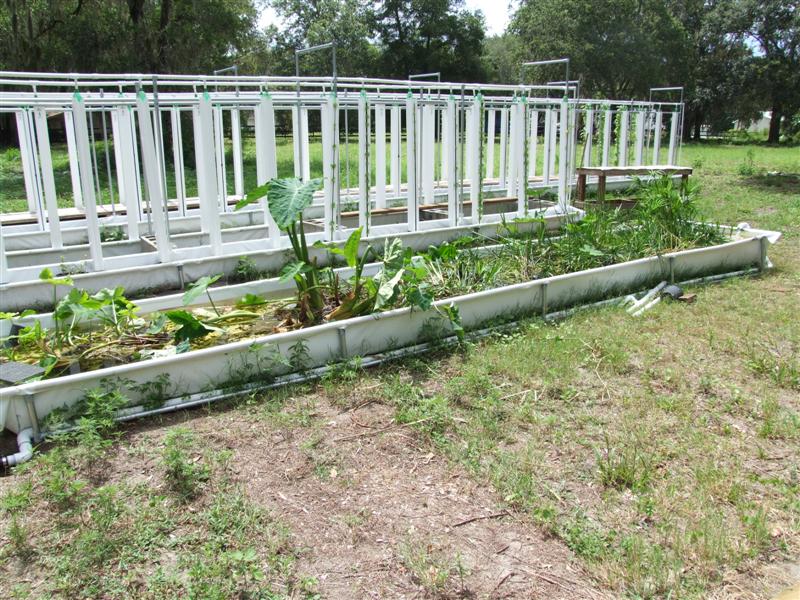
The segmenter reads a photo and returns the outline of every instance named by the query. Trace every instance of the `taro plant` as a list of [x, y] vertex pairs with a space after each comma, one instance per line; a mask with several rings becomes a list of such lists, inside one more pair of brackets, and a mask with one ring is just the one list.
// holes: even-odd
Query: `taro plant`
[[285, 266], [281, 273], [282, 280], [294, 280], [297, 287], [300, 320], [306, 322], [316, 322], [321, 316], [325, 303], [320, 282], [320, 270], [315, 259], [310, 258], [304, 227], [303, 212], [312, 202], [314, 192], [322, 188], [322, 180], [318, 178], [303, 182], [297, 178], [271, 179], [268, 183], [251, 190], [236, 206], [237, 210], [256, 202], [266, 195], [270, 213], [280, 229], [287, 233], [296, 259]]

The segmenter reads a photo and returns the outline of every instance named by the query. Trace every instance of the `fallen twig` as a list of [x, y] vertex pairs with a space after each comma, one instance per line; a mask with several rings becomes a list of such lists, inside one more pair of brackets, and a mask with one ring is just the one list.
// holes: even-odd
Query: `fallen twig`
[[495, 518], [499, 518], [505, 516], [510, 516], [510, 513], [506, 510], [500, 512], [488, 515], [475, 516], [459, 522], [450, 526], [453, 528], [461, 526], [480, 520], [490, 519]]

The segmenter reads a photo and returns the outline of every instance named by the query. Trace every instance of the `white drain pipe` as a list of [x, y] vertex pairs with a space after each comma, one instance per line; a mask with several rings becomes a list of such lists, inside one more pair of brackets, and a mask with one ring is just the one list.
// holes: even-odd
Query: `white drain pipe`
[[8, 455], [0, 458], [0, 463], [4, 469], [19, 465], [29, 460], [33, 454], [33, 442], [34, 432], [33, 428], [26, 428], [19, 432], [17, 436], [18, 452], [14, 454]]

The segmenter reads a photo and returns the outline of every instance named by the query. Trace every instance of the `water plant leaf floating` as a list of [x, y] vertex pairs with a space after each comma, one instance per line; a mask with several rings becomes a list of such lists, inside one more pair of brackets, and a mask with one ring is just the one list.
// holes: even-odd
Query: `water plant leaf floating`
[[175, 310], [166, 312], [166, 317], [175, 324], [180, 326], [175, 332], [175, 337], [176, 341], [181, 342], [203, 337], [213, 332], [223, 331], [221, 329], [207, 324], [201, 321], [189, 312], [184, 310]]
[[236, 307], [256, 306], [266, 304], [267, 300], [262, 296], [256, 294], [248, 293], [241, 298], [236, 302]]

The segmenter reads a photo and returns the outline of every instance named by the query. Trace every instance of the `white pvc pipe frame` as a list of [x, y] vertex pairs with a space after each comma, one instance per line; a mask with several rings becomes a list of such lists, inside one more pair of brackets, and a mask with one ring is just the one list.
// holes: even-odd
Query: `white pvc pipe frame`
[[[358, 112], [358, 226], [370, 231], [372, 208], [383, 208], [405, 198], [408, 232], [420, 229], [419, 205], [433, 203], [438, 195], [447, 196], [447, 218], [427, 222], [424, 226], [453, 227], [482, 221], [482, 190], [500, 191], [519, 201], [515, 210], [504, 215], [508, 219], [527, 215], [526, 188], [541, 182], [535, 177], [539, 114], [544, 116], [544, 186], [557, 180], [558, 212], [567, 212], [574, 178], [575, 112], [598, 105], [598, 101], [535, 97], [533, 93], [561, 89], [556, 86], [509, 86], [416, 82], [376, 79], [337, 79], [338, 96], [332, 93], [333, 81], [328, 78], [302, 78], [299, 110], [295, 78], [165, 76], [77, 74], [37, 74], [0, 72], [0, 83], [31, 87], [32, 92], [0, 92], [0, 110], [16, 114], [29, 210], [37, 216], [36, 230], [49, 233], [51, 249], [63, 247], [62, 230], [74, 225], [62, 222], [57, 208], [46, 111], [64, 112], [74, 204], [83, 209], [91, 260], [79, 266], [97, 271], [240, 254], [255, 247], [222, 241], [220, 215], [230, 210], [229, 199], [240, 199], [245, 191], [241, 125], [243, 111], [254, 113], [258, 182], [277, 176], [275, 112], [290, 112], [294, 134], [294, 175], [310, 178], [309, 112], [321, 113], [325, 189], [318, 200], [324, 207], [324, 239], [333, 240], [347, 237], [341, 226], [342, 157], [338, 145], [342, 110]], [[98, 170], [93, 162], [87, 122], [107, 112], [111, 115], [117, 187], [128, 217], [101, 217], [96, 209]], [[155, 236], [157, 252], [105, 257], [100, 236], [100, 226], [125, 223], [129, 240], [138, 240], [142, 221]], [[187, 210], [185, 167], [180, 115], [187, 110], [193, 117], [199, 211]], [[174, 248], [170, 235], [172, 220], [198, 213], [209, 243], [187, 248]], [[156, 93], [160, 115], [169, 117], [173, 149], [176, 188], [174, 201], [165, 197], [165, 166], [161, 127], [153, 127]], [[678, 104], [614, 102], [607, 107], [647, 107], [656, 114], [653, 156], [659, 158], [661, 107], [680, 110]], [[0, 260], [0, 285], [29, 280], [39, 275], [33, 268], [10, 269], [4, 253]], [[234, 194], [228, 194], [224, 133], [227, 113], [231, 129]], [[288, 241], [274, 225], [263, 202], [269, 234], [261, 248], [288, 247]], [[501, 124], [498, 180], [494, 179], [494, 131], [498, 112]], [[389, 182], [386, 186], [386, 111], [390, 114]], [[679, 140], [672, 120], [669, 156], [674, 157]], [[406, 178], [402, 178], [400, 153], [403, 136], [406, 140]], [[465, 217], [461, 208], [466, 193], [473, 203], [472, 217]], [[0, 236], [32, 228], [12, 225], [0, 228]], [[437, 178], [435, 166], [436, 146], [440, 145], [441, 166]], [[478, 174], [482, 155], [487, 157], [486, 176]], [[604, 158], [610, 150], [610, 136], [603, 143]], [[376, 165], [375, 185], [370, 172], [373, 157]], [[171, 201], [179, 208], [171, 214], [167, 209]], [[107, 93], [108, 88], [119, 87], [119, 94]], [[636, 128], [637, 135], [644, 139], [644, 128]], [[437, 140], [436, 121], [442, 121]]]
[[284, 373], [286, 368], [264, 365], [266, 349], [288, 358], [297, 342], [304, 344], [308, 359], [304, 367], [311, 368], [357, 356], [365, 356], [417, 344], [439, 324], [445, 333], [449, 330], [438, 309], [451, 305], [457, 306], [465, 329], [477, 329], [491, 319], [537, 314], [545, 316], [550, 312], [601, 298], [619, 295], [663, 279], [676, 281], [709, 274], [737, 271], [754, 266], [762, 270], [772, 267], [767, 256], [768, 245], [779, 240], [780, 233], [755, 230], [743, 230], [744, 238], [715, 246], [672, 253], [503, 287], [438, 301], [429, 312], [404, 308], [231, 343], [172, 356], [133, 363], [0, 389], [0, 422], [14, 432], [39, 424], [32, 421], [32, 414], [41, 420], [56, 408], [73, 406], [89, 390], [101, 386], [101, 381], [116, 382], [134, 405], [142, 401], [143, 386], [168, 375], [173, 398], [185, 397], [225, 387], [225, 383], [248, 377], [266, 378]]

